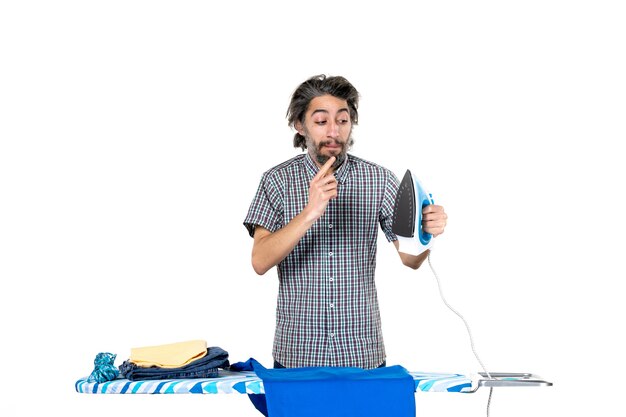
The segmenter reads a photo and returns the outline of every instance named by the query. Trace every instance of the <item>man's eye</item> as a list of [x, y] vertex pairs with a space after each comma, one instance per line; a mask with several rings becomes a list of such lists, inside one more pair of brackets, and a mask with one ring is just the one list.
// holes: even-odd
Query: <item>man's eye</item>
[[342, 124], [346, 124], [350, 121], [346, 119], [342, 119], [338, 121], [340, 122], [338, 123]]
[[318, 125], [322, 125], [326, 124], [326, 121], [316, 121], [315, 123]]

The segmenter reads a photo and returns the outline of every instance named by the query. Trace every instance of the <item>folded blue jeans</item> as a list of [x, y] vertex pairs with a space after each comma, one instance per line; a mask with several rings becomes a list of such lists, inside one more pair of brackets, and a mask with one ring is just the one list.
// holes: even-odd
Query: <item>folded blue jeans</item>
[[155, 366], [151, 367], [140, 367], [128, 360], [123, 362], [119, 367], [121, 376], [133, 381], [146, 380], [171, 379], [208, 378], [213, 378], [218, 376], [218, 368], [226, 368], [229, 366], [228, 353], [219, 347], [209, 347], [205, 356], [194, 361], [184, 366], [176, 368], [164, 368]]

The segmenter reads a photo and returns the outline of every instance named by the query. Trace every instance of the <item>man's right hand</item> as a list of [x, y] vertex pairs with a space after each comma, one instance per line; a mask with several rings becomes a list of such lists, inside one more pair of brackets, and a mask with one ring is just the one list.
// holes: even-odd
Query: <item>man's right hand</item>
[[309, 200], [306, 209], [309, 213], [312, 219], [316, 220], [323, 215], [330, 200], [336, 198], [338, 194], [336, 178], [329, 171], [336, 159], [333, 155], [320, 169], [313, 179], [311, 180], [309, 190]]
[[337, 197], [337, 182], [331, 170], [331, 166], [335, 161], [335, 157], [331, 157], [324, 165], [310, 182], [308, 203], [304, 210], [291, 220], [288, 224], [273, 233], [263, 227], [257, 226], [254, 235], [254, 244], [252, 252], [252, 264], [255, 271], [261, 276], [274, 266], [281, 262], [290, 253], [313, 224], [323, 215], [330, 200]]

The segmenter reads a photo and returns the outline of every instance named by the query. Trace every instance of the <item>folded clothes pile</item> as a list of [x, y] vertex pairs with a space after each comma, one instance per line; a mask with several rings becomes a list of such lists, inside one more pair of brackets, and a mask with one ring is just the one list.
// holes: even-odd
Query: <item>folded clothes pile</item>
[[197, 340], [170, 344], [137, 348], [131, 349], [131, 356], [119, 366], [120, 375], [132, 381], [145, 380], [203, 378], [213, 378], [218, 376], [218, 368], [225, 369], [229, 367], [228, 353], [220, 347], [207, 347], [206, 341]]

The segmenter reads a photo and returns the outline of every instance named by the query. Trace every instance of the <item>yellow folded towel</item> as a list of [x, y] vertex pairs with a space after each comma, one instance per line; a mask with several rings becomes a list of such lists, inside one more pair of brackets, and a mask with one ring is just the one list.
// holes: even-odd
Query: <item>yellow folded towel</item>
[[188, 364], [193, 361], [204, 357], [207, 353], [207, 342], [203, 340], [194, 340], [192, 341], [180, 342], [169, 344], [135, 348], [131, 348], [130, 361], [141, 367], [147, 367], [156, 366], [164, 368], [177, 368]]

